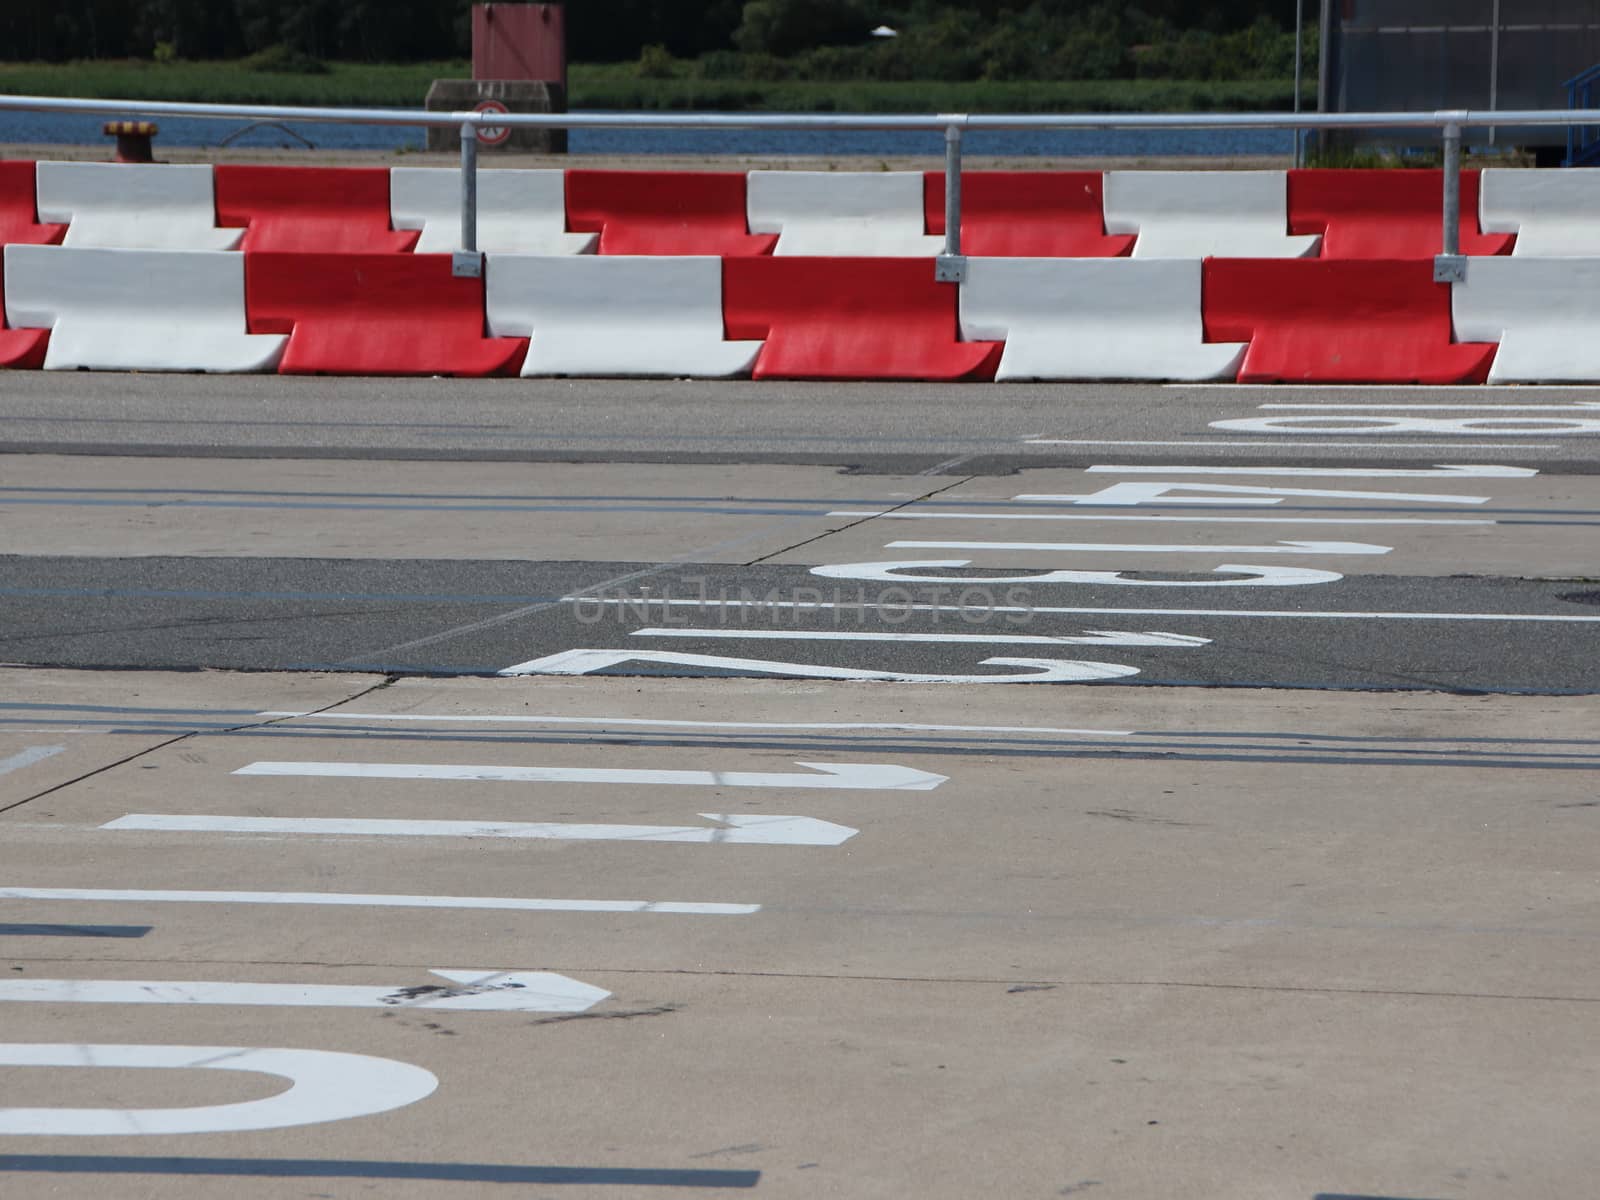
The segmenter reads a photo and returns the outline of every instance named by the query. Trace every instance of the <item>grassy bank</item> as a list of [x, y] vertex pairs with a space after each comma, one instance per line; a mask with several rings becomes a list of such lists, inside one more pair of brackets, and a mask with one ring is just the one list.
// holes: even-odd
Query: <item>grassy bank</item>
[[[1192, 82], [1165, 80], [998, 82], [825, 82], [718, 80], [689, 77], [640, 79], [633, 64], [572, 65], [569, 72], [571, 109], [839, 112], [1105, 112], [1260, 111], [1290, 108], [1293, 90], [1291, 81]], [[323, 73], [303, 74], [253, 71], [231, 62], [186, 62], [97, 61], [60, 64], [0, 64], [0, 93], [177, 101], [357, 106], [419, 107], [433, 78], [468, 78], [471, 69], [465, 61], [400, 64], [327, 63]]]

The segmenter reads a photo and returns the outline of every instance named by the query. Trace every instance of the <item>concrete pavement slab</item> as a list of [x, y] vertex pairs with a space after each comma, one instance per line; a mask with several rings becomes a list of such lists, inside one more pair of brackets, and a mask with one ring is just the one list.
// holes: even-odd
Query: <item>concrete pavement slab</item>
[[363, 463], [292, 460], [190, 460], [0, 455], [0, 511], [6, 514], [5, 552], [13, 554], [97, 556], [236, 556], [627, 561], [653, 558], [735, 563], [765, 558], [849, 523], [825, 515], [840, 507], [892, 508], [934, 492], [946, 484], [913, 477], [851, 478], [830, 467], [726, 466], [715, 471], [655, 464], [447, 464]]
[[1166, 462], [1197, 455], [1211, 461], [1384, 466], [1490, 461], [1591, 475], [1598, 472], [1594, 431], [1525, 437], [1489, 432], [1349, 434], [1243, 433], [1213, 429], [1210, 422], [1268, 416], [1261, 404], [1329, 400], [1388, 405], [1533, 403], [1567, 406], [1560, 416], [1592, 421], [1595, 387], [1516, 388], [1178, 388], [1147, 384], [972, 385], [871, 383], [237, 377], [34, 373], [13, 373], [0, 397], [1, 449], [12, 452], [172, 456], [592, 462], [807, 463], [848, 467], [866, 473], [1005, 474], [1024, 466], [1084, 466], [1103, 461]]
[[[1561, 1197], [1581, 1194], [1596, 1165], [1584, 1122], [1595, 1101], [1594, 829], [1595, 699], [1258, 692], [981, 690], [749, 680], [401, 679], [314, 714], [330, 683], [309, 677], [148, 674], [139, 701], [183, 716], [194, 732], [0, 817], [0, 1007], [7, 1045], [127, 1046], [183, 1063], [181, 1047], [242, 1047], [233, 1070], [0, 1067], [8, 1106], [107, 1108], [246, 1106], [283, 1093], [251, 1048], [290, 1050], [289, 1072], [342, 1054], [340, 1087], [312, 1086], [284, 1103], [304, 1120], [336, 1101], [370, 1114], [254, 1130], [238, 1107], [182, 1119], [214, 1131], [132, 1137], [5, 1136], [0, 1169], [7, 1198], [108, 1191], [124, 1197], [323, 1194], [448, 1195], [581, 1184], [585, 1195], [974, 1196], [1279, 1197]], [[806, 813], [859, 831], [838, 846], [150, 831], [100, 828], [118, 814], [134, 812], [684, 825], [699, 812]], [[582, 1013], [429, 1009], [433, 970], [554, 972], [611, 994]], [[449, 907], [457, 897], [747, 902], [741, 913]], [[88, 712], [118, 675], [7, 671], [6, 694]], [[561, 772], [541, 779], [393, 778], [407, 762]], [[381, 1112], [372, 1069], [437, 1080], [428, 1094]], [[262, 762], [386, 765], [364, 776], [251, 767]], [[145, 993], [146, 1003], [117, 1002], [117, 981], [194, 985]], [[267, 988], [245, 1005], [197, 985]], [[73, 935], [71, 927], [141, 929], [137, 936]]]

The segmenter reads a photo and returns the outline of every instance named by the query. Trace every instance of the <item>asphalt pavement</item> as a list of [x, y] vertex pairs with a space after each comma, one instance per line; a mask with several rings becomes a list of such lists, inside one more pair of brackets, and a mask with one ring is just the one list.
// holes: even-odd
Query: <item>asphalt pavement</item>
[[1088, 1197], [1092, 1200], [1571, 1200], [1593, 1190], [1600, 1009], [1594, 864], [1600, 848], [1600, 391], [1593, 389], [1304, 389], [202, 378], [0, 374], [0, 1195], [12, 1197], [589, 1196]]

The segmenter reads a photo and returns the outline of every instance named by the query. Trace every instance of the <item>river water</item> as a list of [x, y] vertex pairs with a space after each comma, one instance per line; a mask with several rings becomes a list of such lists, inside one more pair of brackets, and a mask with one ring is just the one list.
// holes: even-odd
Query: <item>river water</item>
[[[943, 138], [938, 132], [765, 130], [577, 129], [569, 134], [570, 154], [623, 155], [780, 155], [940, 156], [943, 152]], [[1092, 156], [1219, 156], [1291, 154], [1293, 134], [1283, 130], [969, 131], [963, 140], [964, 153], [977, 156], [1055, 157]], [[423, 131], [413, 128], [308, 123], [299, 125], [250, 127], [242, 121], [162, 117], [158, 144], [190, 147], [274, 147], [361, 150], [422, 150]], [[101, 130], [106, 116], [12, 111], [0, 113], [0, 144], [110, 144]]]

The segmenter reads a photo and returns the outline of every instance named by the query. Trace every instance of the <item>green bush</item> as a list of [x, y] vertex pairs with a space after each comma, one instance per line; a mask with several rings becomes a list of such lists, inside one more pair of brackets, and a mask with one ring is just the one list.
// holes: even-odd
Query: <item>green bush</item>
[[643, 47], [635, 71], [638, 79], [657, 80], [674, 78], [678, 74], [676, 61], [663, 45], [656, 44]]
[[280, 43], [268, 47], [241, 60], [237, 65], [245, 70], [269, 74], [324, 75], [330, 73], [327, 64], [301, 51]]

